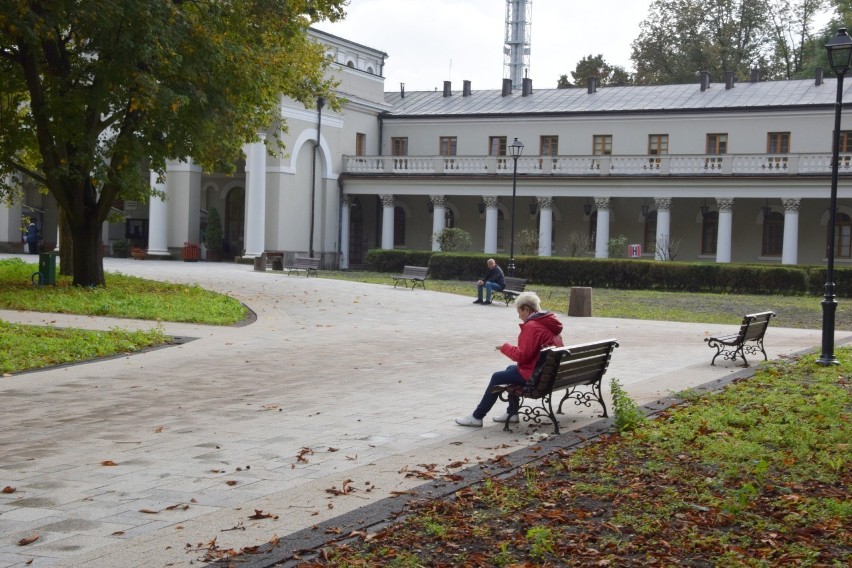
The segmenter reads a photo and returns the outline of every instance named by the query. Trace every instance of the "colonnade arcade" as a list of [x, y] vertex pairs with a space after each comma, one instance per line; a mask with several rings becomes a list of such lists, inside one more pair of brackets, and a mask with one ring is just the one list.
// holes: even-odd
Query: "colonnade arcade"
[[[780, 242], [780, 251], [766, 254], [774, 257], [780, 253], [781, 264], [796, 265], [799, 261], [799, 212], [802, 198], [774, 199], [773, 206], [763, 205], [769, 201], [743, 198], [712, 198], [698, 201], [704, 205], [694, 208], [695, 198], [684, 199], [677, 214], [686, 216], [701, 227], [691, 235], [672, 234], [672, 209], [679, 198], [656, 197], [647, 199], [648, 204], [642, 208], [646, 230], [651, 233], [645, 237], [656, 260], [671, 260], [664, 247], [652, 245], [669, 242], [678, 237], [700, 240], [696, 245], [702, 258], [710, 256], [720, 263], [731, 263], [734, 240], [734, 214], [739, 203], [751, 202], [750, 210], [740, 222], [751, 221], [751, 210], [760, 212], [754, 223], [767, 225], [763, 238]], [[621, 199], [622, 215], [628, 207], [624, 198], [614, 197], [585, 198], [586, 219], [596, 258], [608, 258], [610, 236], [620, 233], [620, 222], [613, 226], [613, 212]], [[503, 211], [511, 211], [511, 197], [483, 195], [479, 204], [485, 222], [477, 225], [477, 229], [482, 231], [483, 252], [489, 254], [508, 251], [508, 230], [502, 230]], [[421, 198], [410, 195], [379, 194], [381, 213], [377, 229], [382, 249], [395, 249], [395, 223], [400, 219], [396, 212], [403, 202], [408, 209]], [[539, 256], [553, 256], [554, 217], [560, 214], [554, 203], [559, 197], [537, 195], [534, 199], [536, 216], [532, 218], [537, 225]], [[447, 210], [453, 197], [441, 194], [430, 194], [427, 199], [432, 216], [430, 240], [432, 250], [439, 250], [439, 246], [431, 236], [442, 231], [446, 226]], [[349, 220], [355, 197], [364, 193], [344, 194], [342, 204], [341, 251], [349, 251]], [[530, 197], [525, 197], [522, 205], [516, 204], [518, 211], [526, 211]], [[498, 231], [503, 233], [502, 246], [498, 247]], [[347, 268], [344, 253], [341, 268]], [[767, 235], [767, 231], [776, 231], [775, 235]], [[770, 218], [775, 223], [768, 227]]]

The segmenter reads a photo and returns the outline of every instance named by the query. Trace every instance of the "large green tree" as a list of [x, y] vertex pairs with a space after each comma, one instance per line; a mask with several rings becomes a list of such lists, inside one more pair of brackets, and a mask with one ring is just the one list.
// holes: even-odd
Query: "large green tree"
[[605, 60], [602, 54], [594, 55], [591, 54], [582, 58], [571, 73], [573, 80], [573, 84], [569, 80], [567, 75], [561, 75], [557, 82], [557, 89], [570, 88], [574, 86], [585, 86], [586, 82], [589, 77], [596, 77], [600, 86], [624, 85], [631, 84], [632, 79], [629, 73], [622, 67], [608, 64]]
[[72, 239], [73, 280], [75, 285], [96, 286], [105, 284], [99, 251], [100, 229], [116, 199], [146, 199], [150, 196], [147, 169], [163, 173], [167, 159], [192, 159], [208, 170], [229, 171], [240, 157], [242, 144], [256, 139], [260, 131], [282, 127], [278, 111], [281, 94], [311, 105], [321, 95], [336, 104], [324, 72], [328, 63], [322, 47], [307, 37], [307, 28], [316, 21], [341, 19], [346, 0], [0, 0], [0, 185], [0, 193], [13, 191], [13, 175], [23, 174], [38, 182], [55, 198]]
[[792, 78], [812, 66], [815, 42], [813, 30], [815, 18], [825, 6], [825, 0], [664, 0], [654, 0], [649, 9], [649, 16], [640, 24], [640, 33], [632, 46], [632, 60], [636, 69], [635, 80], [638, 84], [693, 83], [700, 71], [706, 70], [718, 81], [725, 71], [733, 71], [737, 77], [747, 77], [753, 67], [759, 69], [763, 78]]

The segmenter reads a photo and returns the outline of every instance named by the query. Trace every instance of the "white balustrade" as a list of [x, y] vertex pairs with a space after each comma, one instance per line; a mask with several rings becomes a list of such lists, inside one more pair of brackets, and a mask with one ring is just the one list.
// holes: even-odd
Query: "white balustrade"
[[[709, 155], [611, 156], [523, 156], [518, 158], [517, 173], [532, 176], [607, 176], [611, 175], [644, 177], [653, 176], [682, 176], [756, 175], [787, 176], [805, 174], [830, 175], [831, 154], [756, 154], [750, 155]], [[431, 174], [512, 176], [514, 164], [511, 156], [344, 156], [344, 172], [354, 174], [367, 174], [426, 175]], [[852, 175], [852, 153], [839, 157], [839, 170], [842, 175]]]

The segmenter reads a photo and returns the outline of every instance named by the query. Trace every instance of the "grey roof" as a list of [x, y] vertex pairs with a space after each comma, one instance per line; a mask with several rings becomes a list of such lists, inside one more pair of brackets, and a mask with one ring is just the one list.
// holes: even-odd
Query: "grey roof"
[[[711, 83], [708, 89], [702, 92], [698, 83], [677, 85], [600, 87], [591, 95], [586, 88], [554, 89], [539, 89], [524, 97], [519, 90], [503, 98], [500, 90], [473, 91], [470, 96], [463, 97], [461, 91], [452, 91], [452, 96], [444, 97], [442, 91], [420, 91], [406, 92], [403, 98], [399, 92], [385, 92], [385, 99], [393, 108], [386, 114], [387, 118], [417, 117], [560, 114], [626, 113], [668, 111], [717, 111], [738, 109], [765, 110], [822, 106], [833, 106], [836, 96], [837, 78], [825, 78], [823, 85], [816, 85], [814, 80], [765, 81], [737, 83], [727, 90], [724, 83]], [[844, 85], [844, 100], [848, 100], [849, 91], [852, 85], [849, 80], [850, 85]]]

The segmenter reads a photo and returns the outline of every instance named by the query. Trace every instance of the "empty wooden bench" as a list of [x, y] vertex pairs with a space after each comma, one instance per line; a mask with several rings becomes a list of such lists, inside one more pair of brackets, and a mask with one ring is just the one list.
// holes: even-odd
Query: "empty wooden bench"
[[502, 294], [502, 298], [505, 302], [507, 307], [517, 296], [525, 290], [526, 279], [511, 277], [504, 277], [505, 288], [501, 291], [495, 293], [495, 295]]
[[726, 335], [714, 336], [705, 339], [709, 346], [717, 349], [711, 361], [711, 365], [715, 364], [716, 358], [721, 354], [725, 360], [735, 361], [738, 357], [742, 359], [745, 367], [749, 366], [745, 354], [754, 355], [760, 352], [764, 355], [764, 360], [768, 359], [763, 342], [764, 336], [769, 324], [771, 317], [775, 316], [775, 312], [768, 311], [745, 315], [738, 332]]
[[410, 281], [412, 290], [419, 285], [425, 290], [425, 280], [427, 277], [428, 267], [422, 267], [405, 265], [402, 274], [393, 277], [394, 281], [394, 288], [399, 284], [407, 286]]
[[[524, 387], [508, 385], [494, 388], [500, 395], [500, 399], [510, 403], [509, 418], [504, 426], [504, 430], [510, 431], [511, 416], [518, 415], [526, 422], [532, 421], [539, 425], [546, 418], [554, 425], [554, 434], [559, 434], [559, 424], [555, 414], [562, 414], [562, 404], [569, 399], [574, 399], [575, 405], [591, 406], [593, 402], [599, 403], [603, 409], [602, 417], [608, 416], [601, 386], [602, 379], [608, 368], [613, 351], [618, 345], [616, 338], [564, 347], [550, 347], [542, 349], [536, 369], [530, 379]], [[552, 394], [562, 390], [566, 391], [559, 402], [557, 412], [553, 413]], [[582, 387], [589, 387], [589, 389], [578, 390]]]
[[304, 270], [306, 277], [308, 277], [312, 274], [317, 277], [317, 271], [319, 268], [320, 262], [320, 258], [314, 258], [295, 256], [293, 262], [290, 264], [283, 266], [282, 270], [287, 270], [289, 276], [294, 272], [298, 274]]

